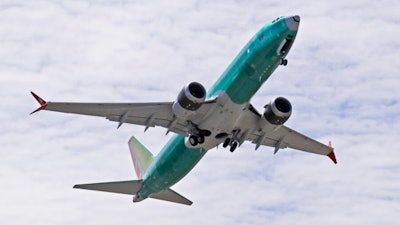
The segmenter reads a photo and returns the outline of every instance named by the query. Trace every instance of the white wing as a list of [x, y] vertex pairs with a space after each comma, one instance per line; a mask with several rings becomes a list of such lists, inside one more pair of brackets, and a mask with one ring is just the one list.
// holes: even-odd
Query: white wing
[[254, 133], [248, 136], [248, 140], [257, 145], [263, 145], [273, 147], [275, 148], [275, 153], [280, 149], [286, 148], [290, 148], [312, 153], [329, 156], [335, 164], [337, 163], [333, 150], [333, 148], [317, 141], [304, 135], [285, 126], [282, 126], [276, 130], [270, 133], [264, 134], [258, 133]]
[[[46, 102], [34, 93], [31, 92], [33, 95], [41, 105], [38, 109], [31, 113], [31, 114], [41, 110], [44, 110], [60, 112], [86, 115], [104, 117], [110, 121], [114, 121], [119, 123], [118, 127], [124, 123], [128, 123], [145, 126], [146, 128], [150, 127], [159, 126], [167, 128], [168, 130], [179, 134], [186, 135], [188, 131], [188, 127], [187, 122], [176, 119], [172, 111], [172, 106], [173, 102], [136, 103], [81, 103], [59, 102]], [[202, 105], [197, 115], [200, 120], [204, 112], [206, 112], [213, 101], [209, 101]]]
[[337, 163], [335, 155], [330, 143], [329, 142], [329, 146], [319, 142], [300, 133], [292, 129], [285, 126], [281, 126], [277, 129], [273, 131], [265, 133], [257, 129], [256, 127], [261, 115], [259, 115], [250, 104], [250, 106], [253, 110], [246, 111], [247, 122], [252, 124], [252, 132], [246, 135], [245, 140], [250, 141], [255, 144], [257, 149], [261, 145], [273, 147], [275, 148], [275, 153], [280, 149], [286, 148], [290, 148], [307, 152], [328, 156], [335, 164]]

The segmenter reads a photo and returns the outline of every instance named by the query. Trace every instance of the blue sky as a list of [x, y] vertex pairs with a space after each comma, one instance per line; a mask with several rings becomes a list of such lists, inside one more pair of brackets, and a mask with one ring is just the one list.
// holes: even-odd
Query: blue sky
[[[83, 2], [61, 1], [5, 1], [0, 2], [0, 63], [2, 104], [0, 114], [1, 125], [0, 146], [0, 219], [5, 224], [130, 224], [134, 223], [155, 224], [328, 224], [396, 224], [400, 213], [400, 148], [398, 144], [400, 124], [400, 97], [398, 69], [400, 44], [398, 37], [400, 28], [399, 1], [393, 1], [218, 1], [89, 1]], [[221, 148], [210, 151], [193, 171], [173, 188], [193, 201], [195, 205], [188, 207], [152, 200], [133, 205], [129, 196], [84, 191], [71, 189], [74, 184], [107, 181], [136, 179], [126, 142], [133, 134], [156, 154], [168, 139], [163, 129], [155, 128], [143, 133], [143, 127], [124, 125], [117, 130], [117, 125], [101, 118], [43, 112], [28, 116], [38, 105], [28, 92], [33, 90], [46, 99], [54, 101], [125, 102], [174, 100], [183, 85], [191, 81], [199, 81], [208, 89], [258, 29], [278, 16], [299, 14], [302, 20], [297, 38], [288, 57], [289, 66], [278, 68], [251, 101], [259, 110], [275, 96], [286, 96], [292, 103], [294, 111], [287, 125], [325, 143], [332, 140], [339, 164], [334, 165], [328, 158], [285, 149], [274, 155], [271, 148], [262, 147], [255, 152], [252, 144], [245, 144], [233, 154]]]

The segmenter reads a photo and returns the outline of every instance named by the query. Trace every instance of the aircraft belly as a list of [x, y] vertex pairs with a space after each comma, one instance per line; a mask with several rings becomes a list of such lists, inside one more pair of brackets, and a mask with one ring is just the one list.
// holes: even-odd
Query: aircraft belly
[[210, 131], [211, 135], [205, 138], [205, 142], [194, 147], [188, 142], [188, 138], [186, 138], [185, 144], [187, 148], [191, 149], [200, 147], [206, 150], [209, 150], [214, 148], [223, 142], [226, 138], [220, 134], [224, 134], [230, 135], [233, 130], [237, 128], [243, 111], [247, 107], [247, 103], [245, 104], [237, 104], [231, 100], [227, 94], [223, 92], [218, 93], [218, 94], [216, 107], [210, 113], [211, 116], [205, 118], [198, 126], [201, 129], [206, 129]]
[[193, 167], [197, 164], [207, 151], [214, 148], [220, 144], [226, 139], [222, 138], [216, 138], [216, 135], [223, 133], [230, 134], [240, 122], [239, 120], [244, 108], [246, 108], [246, 104], [236, 104], [224, 93], [220, 93], [218, 97], [218, 103], [215, 109], [212, 109], [211, 116], [206, 118], [198, 125], [200, 129], [205, 128], [211, 131], [211, 135], [205, 138], [205, 142], [203, 144], [193, 147], [188, 142], [187, 137], [175, 134], [155, 159], [155, 163], [153, 163], [144, 176], [144, 185], [140, 192], [140, 196], [145, 198], [152, 194], [157, 193], [170, 187], [182, 179], [185, 175], [191, 171]]

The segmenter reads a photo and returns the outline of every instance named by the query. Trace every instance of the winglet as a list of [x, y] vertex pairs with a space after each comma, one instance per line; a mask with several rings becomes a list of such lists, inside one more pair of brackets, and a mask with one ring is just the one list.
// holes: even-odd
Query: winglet
[[[337, 164], [337, 162], [334, 151], [332, 150], [327, 156], [336, 164]], [[329, 147], [333, 148], [332, 147], [332, 144], [330, 140], [329, 142]]]
[[47, 102], [33, 92], [31, 90], [31, 93], [36, 100], [38, 101], [41, 106], [37, 109], [31, 113], [29, 114], [32, 114], [45, 109], [47, 106]]

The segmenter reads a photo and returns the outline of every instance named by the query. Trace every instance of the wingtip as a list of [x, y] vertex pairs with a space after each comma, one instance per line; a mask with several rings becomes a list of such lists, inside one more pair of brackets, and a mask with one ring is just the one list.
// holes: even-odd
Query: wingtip
[[47, 106], [47, 102], [40, 97], [32, 91], [30, 92], [32, 95], [38, 102], [41, 106], [39, 108], [29, 114], [31, 115], [39, 111], [44, 110]]
[[333, 142], [329, 141], [328, 145], [331, 149], [332, 147], [332, 151], [327, 155], [336, 165], [337, 163], [337, 162], [335, 154], [333, 150], [332, 143]]
[[42, 106], [47, 104], [48, 103], [32, 91], [29, 93], [31, 93], [33, 97], [37, 100], [40, 105]]
[[335, 154], [333, 150], [327, 155], [336, 165], [337, 163], [337, 162]]

